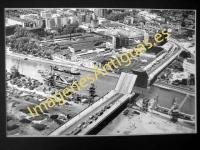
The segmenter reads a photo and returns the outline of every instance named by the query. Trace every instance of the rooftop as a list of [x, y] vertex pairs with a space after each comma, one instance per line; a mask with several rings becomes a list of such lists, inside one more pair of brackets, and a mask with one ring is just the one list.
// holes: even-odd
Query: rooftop
[[7, 18], [10, 19], [22, 22], [30, 22], [28, 21], [27, 20], [15, 17], [11, 17]]
[[191, 58], [187, 59], [187, 63], [188, 62], [192, 64], [195, 64], [195, 60]]
[[26, 27], [27, 30], [32, 30], [43, 29], [41, 27]]
[[153, 54], [156, 55], [162, 51], [163, 51], [163, 48], [159, 47], [154, 47], [150, 49], [145, 52], [145, 53], [149, 54]]

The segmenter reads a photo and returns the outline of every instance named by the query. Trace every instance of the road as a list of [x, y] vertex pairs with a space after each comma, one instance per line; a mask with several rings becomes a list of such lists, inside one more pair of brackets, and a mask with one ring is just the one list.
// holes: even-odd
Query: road
[[68, 128], [66, 128], [68, 129], [60, 133], [60, 135], [66, 135], [70, 133], [72, 131], [80, 124], [83, 122], [88, 120], [89, 118], [89, 116], [96, 114], [96, 113], [107, 105], [109, 105], [109, 104], [114, 102], [122, 97], [124, 94], [117, 93], [110, 98], [104, 103], [103, 103], [98, 107], [93, 110], [86, 115], [81, 118], [74, 124]]
[[[172, 53], [167, 57], [164, 58], [166, 59], [162, 59], [162, 63], [161, 63], [157, 65], [155, 66], [157, 67], [155, 67], [149, 71], [146, 72], [149, 74], [150, 74], [160, 67], [161, 66], [168, 60], [169, 60], [169, 58], [173, 56], [178, 55], [181, 48], [181, 47], [177, 45], [178, 47], [178, 49]], [[172, 61], [173, 61], [173, 60], [172, 59]], [[170, 62], [169, 61], [169, 63], [170, 63]]]

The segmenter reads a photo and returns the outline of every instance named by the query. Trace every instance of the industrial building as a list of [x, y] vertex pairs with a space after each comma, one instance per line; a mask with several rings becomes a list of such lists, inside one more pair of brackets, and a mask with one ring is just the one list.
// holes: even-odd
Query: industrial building
[[183, 65], [184, 71], [186, 71], [191, 74], [195, 74], [196, 70], [195, 66], [195, 62], [193, 58], [192, 60], [190, 57], [190, 59], [186, 59], [183, 61]]
[[107, 41], [112, 41], [112, 38], [108, 36], [95, 33], [86, 34], [80, 33], [76, 33], [72, 34], [58, 36], [56, 36], [55, 35], [54, 40], [49, 41], [50, 43], [49, 45], [48, 42], [43, 43], [43, 45], [47, 46], [50, 45], [56, 45], [62, 50], [69, 49], [69, 47], [74, 49], [75, 52], [80, 51], [83, 49], [90, 50], [95, 48], [95, 46], [99, 46], [98, 45]]

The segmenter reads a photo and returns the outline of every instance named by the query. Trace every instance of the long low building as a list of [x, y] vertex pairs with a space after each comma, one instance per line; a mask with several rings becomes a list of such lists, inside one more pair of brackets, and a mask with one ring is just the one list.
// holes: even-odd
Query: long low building
[[[82, 51], [80, 50], [87, 49], [85, 50], [94, 49], [96, 45], [97, 46], [103, 43], [109, 41], [109, 43], [112, 39], [113, 38], [105, 35], [93, 33], [87, 34], [74, 33], [76, 34], [67, 35], [55, 36], [54, 39], [50, 40], [47, 42], [45, 42], [44, 40], [43, 45], [49, 47], [52, 45], [57, 46], [62, 50], [69, 49], [69, 47], [73, 49], [74, 49], [75, 52]], [[65, 40], [62, 40], [63, 39]]]

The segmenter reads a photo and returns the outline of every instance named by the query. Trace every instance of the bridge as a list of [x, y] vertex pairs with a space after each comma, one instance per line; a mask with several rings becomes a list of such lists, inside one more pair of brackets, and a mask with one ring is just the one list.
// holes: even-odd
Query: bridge
[[[130, 98], [136, 94], [131, 92], [133, 91], [132, 90], [136, 80], [137, 76], [133, 74], [124, 73], [122, 72], [115, 89], [112, 90], [106, 95], [80, 113], [60, 127], [51, 133], [50, 132], [49, 136], [64, 135], [75, 135], [75, 131], [79, 130], [79, 134], [78, 132], [77, 135], [86, 135], [97, 126], [111, 114], [116, 110], [125, 102]], [[93, 115], [93, 116], [104, 108], [106, 107], [104, 106], [110, 106], [110, 108], [103, 111], [103, 114], [99, 116], [95, 115], [98, 117], [96, 120], [88, 118]], [[86, 127], [80, 126], [81, 122], [82, 123], [85, 122]], [[92, 123], [88, 123], [88, 120], [92, 120]]]

